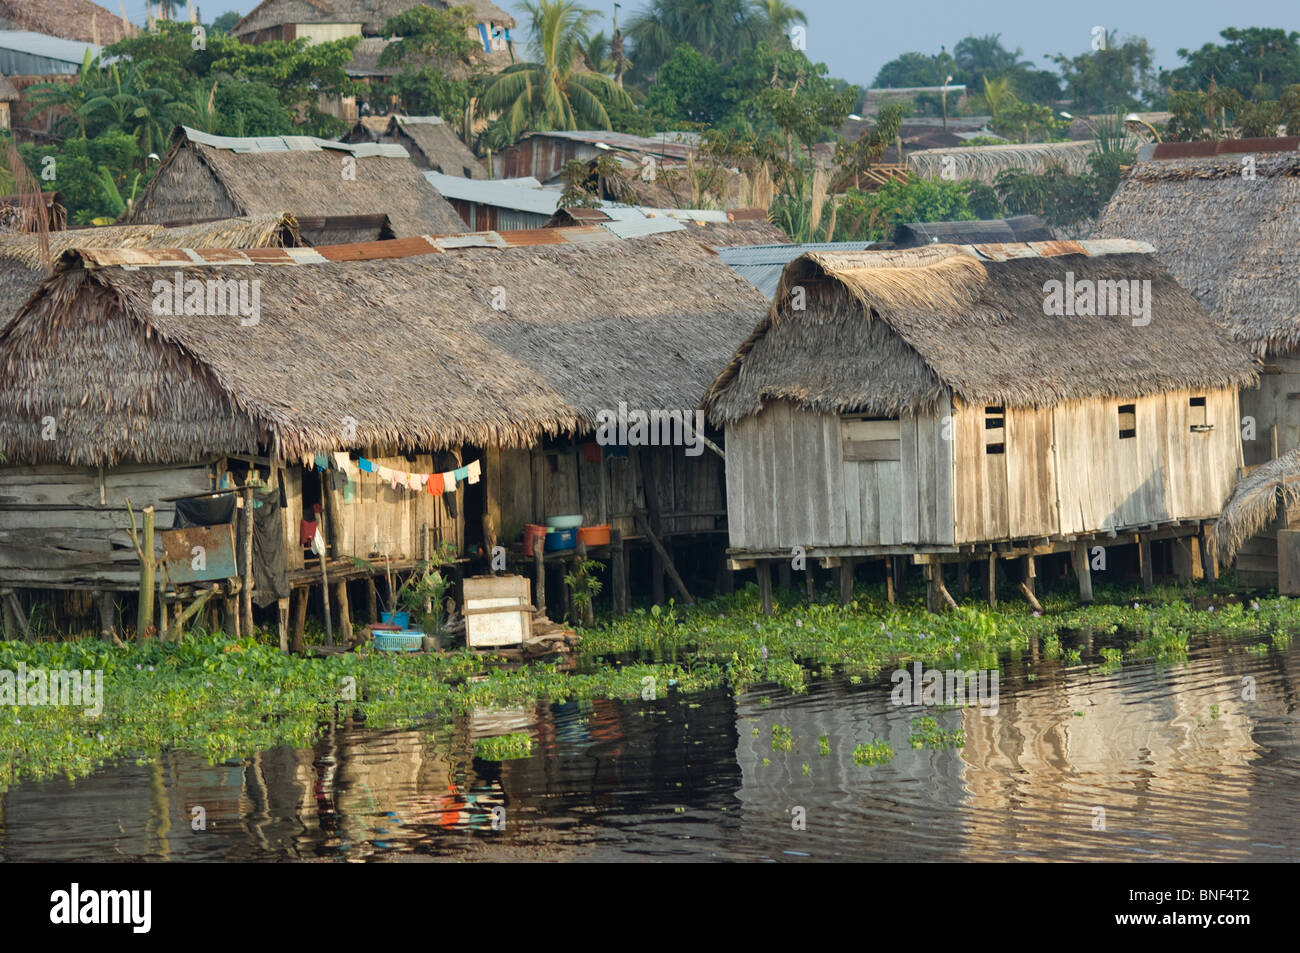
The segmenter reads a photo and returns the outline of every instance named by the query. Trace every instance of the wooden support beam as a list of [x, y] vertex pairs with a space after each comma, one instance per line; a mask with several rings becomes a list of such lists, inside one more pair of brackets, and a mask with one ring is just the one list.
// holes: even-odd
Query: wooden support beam
[[[27, 617], [15, 592], [11, 588], [3, 591], [3, 600], [6, 611], [13, 620], [12, 632], [21, 633], [24, 640], [31, 641], [31, 636]], [[9, 629], [8, 622], [5, 627]]]
[[278, 632], [280, 651], [288, 653], [290, 646], [290, 630], [289, 626], [290, 610], [290, 599], [286, 597], [277, 600], [277, 610]]
[[886, 596], [888, 604], [896, 604], [894, 557], [885, 557], [885, 572]]
[[294, 607], [294, 615], [290, 648], [293, 653], [297, 654], [303, 651], [305, 636], [305, 627], [308, 605], [311, 589], [306, 587], [293, 590], [295, 602]]
[[1138, 542], [1142, 587], [1144, 591], [1151, 591], [1153, 587], [1153, 572], [1151, 546], [1151, 541], [1147, 533], [1141, 533]]
[[178, 613], [173, 628], [174, 636], [173, 641], [179, 641], [184, 631], [184, 626], [189, 620], [197, 615], [218, 590], [215, 586], [200, 594], [189, 607], [181, 611], [179, 601], [176, 606]]
[[241, 622], [245, 635], [252, 635], [254, 630], [253, 619], [253, 589], [254, 581], [252, 569], [254, 522], [252, 487], [246, 487], [242, 494], [245, 524], [245, 532], [241, 541], [244, 567], [243, 566], [241, 597]]
[[369, 623], [374, 624], [379, 622], [377, 586], [373, 574], [368, 574], [366, 578], [367, 614]]
[[924, 571], [927, 587], [927, 607], [928, 611], [937, 613], [945, 607], [956, 609], [957, 604], [947, 589], [944, 580], [942, 563], [925, 563]]
[[1080, 598], [1081, 604], [1088, 605], [1093, 602], [1092, 582], [1088, 548], [1086, 543], [1079, 542], [1075, 544], [1072, 554], [1072, 559], [1075, 573], [1078, 580]]
[[99, 632], [101, 640], [111, 643], [114, 638], [115, 620], [115, 610], [113, 591], [103, 590], [94, 593], [99, 622]]
[[664, 562], [664, 568], [687, 604], [693, 604], [694, 600], [677, 570], [670, 556], [642, 513], [638, 511], [634, 516], [638, 526]]
[[534, 539], [533, 544], [534, 574], [534, 604], [538, 612], [545, 615], [547, 611], [545, 567], [543, 556], [543, 539]]
[[988, 604], [991, 608], [995, 608], [997, 604], [997, 589], [998, 557], [996, 553], [990, 553], [987, 558], [987, 569], [986, 592]]
[[[136, 638], [137, 644], [141, 644], [148, 638], [153, 625], [153, 617], [155, 582], [155, 512], [153, 506], [146, 506], [143, 510], [143, 527], [138, 552], [141, 563]], [[134, 527], [134, 516], [132, 522]]]
[[342, 644], [347, 644], [352, 640], [353, 634], [347, 584], [346, 580], [339, 580], [334, 585], [336, 600], [338, 604], [339, 616], [338, 620], [339, 638]]
[[1204, 576], [1201, 553], [1200, 538], [1196, 536], [1189, 536], [1173, 540], [1173, 570], [1178, 581], [1186, 584], [1195, 582]]
[[856, 561], [851, 557], [847, 557], [841, 560], [838, 570], [840, 595], [841, 604], [847, 606], [852, 601], [854, 586]]
[[[1036, 594], [1036, 579], [1037, 575], [1035, 558], [1032, 554], [1022, 557], [1022, 583], [1028, 590], [1031, 595]], [[1041, 607], [1035, 606], [1037, 608], [1041, 611]]]
[[806, 596], [809, 604], [813, 604], [815, 600], [815, 577], [813, 564], [809, 561], [806, 565], [804, 572]]
[[1208, 538], [1213, 529], [1207, 525], [1200, 528], [1200, 552], [1205, 580], [1212, 583], [1218, 581], [1218, 562]]
[[621, 531], [612, 527], [610, 535], [611, 558], [610, 565], [612, 610], [614, 615], [623, 615], [627, 610], [627, 579], [625, 575], [625, 560], [626, 556]]
[[1027, 601], [1035, 611], [1041, 614], [1044, 610], [1035, 595], [1033, 588], [1029, 585], [1027, 580], [1022, 579], [1019, 583], [1020, 590], [1025, 597]]
[[764, 614], [769, 616], [773, 614], [771, 564], [767, 560], [757, 563], [755, 569], [759, 587], [762, 610]]

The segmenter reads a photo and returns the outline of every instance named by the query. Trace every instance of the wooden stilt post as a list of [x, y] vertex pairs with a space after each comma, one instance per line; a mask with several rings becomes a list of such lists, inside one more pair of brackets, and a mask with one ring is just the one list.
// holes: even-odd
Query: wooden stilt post
[[242, 496], [245, 513], [245, 532], [242, 540], [243, 560], [244, 565], [242, 577], [241, 602], [242, 616], [241, 614], [242, 627], [246, 636], [251, 636], [253, 632], [253, 591], [254, 579], [252, 565], [254, 522], [252, 487], [245, 487]]
[[534, 539], [533, 544], [535, 606], [538, 613], [545, 615], [547, 611], [546, 592], [545, 566], [541, 539]]
[[1088, 548], [1084, 542], [1076, 543], [1072, 552], [1072, 556], [1075, 573], [1078, 580], [1080, 598], [1081, 604], [1088, 605], [1093, 602], [1092, 582]]
[[367, 615], [368, 621], [372, 624], [379, 623], [377, 588], [373, 573], [368, 573], [366, 579]]
[[886, 597], [889, 604], [896, 604], [894, 559], [891, 557], [885, 557], [885, 571]]
[[238, 591], [238, 581], [233, 579], [228, 581], [230, 595], [225, 596], [223, 600], [223, 629], [227, 635], [235, 639], [240, 638], [240, 626], [237, 589]]
[[1218, 561], [1213, 549], [1208, 540], [1209, 527], [1203, 524], [1200, 531], [1199, 546], [1204, 577], [1209, 583], [1218, 582]]
[[1203, 563], [1199, 536], [1189, 536], [1173, 540], [1173, 569], [1178, 580], [1183, 583], [1191, 583], [1203, 578]]
[[635, 517], [639, 527], [646, 536], [654, 549], [659, 555], [663, 562], [663, 567], [686, 603], [693, 604], [694, 600], [678, 572], [670, 555], [664, 548], [656, 533], [642, 514], [638, 512]]
[[1037, 573], [1034, 555], [1027, 555], [1023, 557], [1022, 574], [1022, 580], [1023, 584], [1028, 590], [1031, 595], [1036, 595], [1036, 581]]
[[769, 561], [759, 561], [755, 567], [758, 583], [763, 613], [770, 616], [773, 612], [772, 599], [772, 584], [771, 565]]
[[621, 615], [626, 612], [627, 598], [625, 570], [625, 553], [621, 531], [615, 528], [610, 532], [610, 544], [611, 560], [610, 565], [612, 610], [614, 615]]
[[987, 600], [990, 608], [995, 608], [997, 604], [997, 588], [998, 558], [996, 554], [992, 552], [988, 555], [987, 562]]
[[926, 583], [926, 610], [932, 613], [938, 612], [940, 599], [937, 591], [935, 566], [928, 562], [923, 565], [923, 572]]
[[140, 544], [141, 566], [136, 641], [141, 645], [149, 636], [149, 630], [153, 627], [155, 591], [155, 512], [153, 506], [146, 506], [143, 510], [143, 525]]
[[290, 613], [290, 599], [286, 597], [277, 600], [278, 633], [280, 650], [287, 653], [289, 651], [290, 643], [289, 617]]
[[720, 552], [718, 576], [718, 590], [720, 594], [728, 595], [734, 592], [735, 586], [734, 573], [732, 569], [724, 547]]
[[804, 572], [806, 596], [809, 604], [813, 604], [815, 600], [815, 575], [814, 568], [811, 562], [806, 564]]
[[302, 653], [305, 637], [305, 626], [309, 599], [311, 590], [310, 585], [293, 590], [295, 595], [294, 616], [290, 650], [295, 653]]
[[962, 561], [957, 564], [957, 574], [959, 590], [963, 596], [968, 596], [971, 590], [970, 571], [969, 563]]
[[340, 641], [345, 644], [351, 641], [353, 635], [346, 579], [340, 579], [335, 584], [335, 594], [339, 612], [339, 620], [338, 624]]
[[100, 638], [104, 641], [113, 642], [115, 625], [114, 598], [112, 591], [102, 590], [95, 594], [99, 620]]
[[907, 571], [908, 563], [906, 557], [893, 557], [893, 570], [895, 575], [894, 584], [897, 599], [902, 600], [906, 598], [907, 580]]
[[1144, 591], [1151, 591], [1153, 587], [1153, 571], [1152, 562], [1151, 543], [1148, 533], [1139, 533], [1138, 544], [1142, 586]]
[[840, 599], [841, 604], [847, 606], [852, 600], [854, 586], [855, 568], [855, 560], [850, 557], [846, 557], [841, 560], [839, 568], [839, 577]]
[[663, 559], [658, 550], [652, 548], [651, 555], [651, 568], [652, 598], [655, 605], [663, 605], [666, 601], [665, 576]]

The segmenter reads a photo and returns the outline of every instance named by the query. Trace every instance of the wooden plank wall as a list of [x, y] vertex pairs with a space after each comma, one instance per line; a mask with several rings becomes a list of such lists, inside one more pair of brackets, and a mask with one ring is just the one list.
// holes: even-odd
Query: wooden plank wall
[[[957, 538], [964, 542], [1092, 532], [1183, 519], [1216, 517], [1235, 483], [1241, 458], [1235, 390], [1198, 392], [1182, 391], [1142, 398], [1114, 398], [1068, 402], [1047, 410], [1010, 410], [1006, 415], [1005, 454], [984, 453], [984, 408], [961, 404], [955, 416], [959, 433], [956, 470]], [[1206, 420], [1215, 426], [1210, 433], [1192, 433], [1190, 397], [1206, 397]], [[1134, 404], [1136, 436], [1119, 438], [1119, 405]]]
[[759, 414], [727, 426], [727, 491], [730, 544], [735, 549], [758, 551], [784, 550], [794, 546], [864, 546], [951, 542], [953, 530], [952, 470], [953, 441], [944, 424], [950, 406], [946, 402], [933, 413], [918, 417], [904, 416], [899, 422], [898, 459], [844, 460], [843, 447], [845, 436], [839, 416], [809, 412], [785, 401], [772, 401]]
[[[158, 530], [173, 527], [175, 505], [161, 500], [211, 490], [214, 471], [208, 463], [189, 466], [124, 465], [104, 470], [53, 465], [0, 467], [0, 584], [19, 587], [136, 589], [139, 578], [139, 562], [129, 536], [130, 521], [125, 506], [126, 497], [131, 499], [138, 523], [142, 506], [154, 505]], [[161, 537], [157, 538], [157, 552], [161, 554]]]
[[[402, 488], [394, 489], [371, 474], [360, 474], [353, 503], [344, 503], [343, 491], [329, 490], [326, 518], [333, 555], [366, 558], [376, 554], [386, 554], [393, 558], [419, 558], [421, 554], [421, 534], [425, 526], [431, 529], [429, 546], [434, 549], [442, 542], [454, 543], [459, 553], [464, 541], [464, 489], [458, 490], [457, 515], [454, 520], [448, 516], [442, 498]], [[393, 469], [422, 473], [435, 471], [432, 454], [421, 454], [411, 460], [406, 457], [374, 457], [373, 462]], [[308, 479], [319, 479], [319, 474], [312, 473]]]
[[1241, 415], [1253, 417], [1255, 421], [1255, 439], [1243, 440], [1244, 461], [1247, 466], [1259, 465], [1273, 458], [1275, 440], [1278, 456], [1300, 446], [1300, 359], [1286, 356], [1271, 356], [1266, 360], [1267, 367], [1257, 387], [1240, 390]]

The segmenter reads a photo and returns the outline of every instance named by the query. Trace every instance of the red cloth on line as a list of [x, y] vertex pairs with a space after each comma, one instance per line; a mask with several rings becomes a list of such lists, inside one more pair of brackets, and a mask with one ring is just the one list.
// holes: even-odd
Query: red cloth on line
[[441, 496], [444, 488], [444, 483], [441, 474], [435, 473], [430, 475], [425, 487], [429, 494], [435, 496]]
[[300, 525], [300, 545], [310, 545], [314, 538], [317, 528], [317, 524], [315, 521], [301, 520]]

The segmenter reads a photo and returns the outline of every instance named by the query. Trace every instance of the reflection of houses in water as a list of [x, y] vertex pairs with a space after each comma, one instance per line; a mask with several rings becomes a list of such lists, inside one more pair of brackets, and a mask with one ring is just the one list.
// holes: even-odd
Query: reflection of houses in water
[[1126, 668], [1114, 673], [1068, 672], [1014, 691], [1004, 690], [998, 715], [982, 718], [974, 708], [963, 711], [965, 783], [969, 796], [971, 843], [975, 856], [1016, 854], [1062, 856], [1064, 851], [1133, 857], [1145, 850], [1166, 851], [1194, 826], [1200, 839], [1213, 838], [1210, 849], [1228, 849], [1250, 825], [1243, 808], [1250, 802], [1251, 765], [1260, 751], [1251, 736], [1254, 718], [1232, 679], [1223, 677], [1218, 659], [1201, 659], [1179, 666]]

